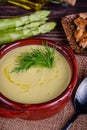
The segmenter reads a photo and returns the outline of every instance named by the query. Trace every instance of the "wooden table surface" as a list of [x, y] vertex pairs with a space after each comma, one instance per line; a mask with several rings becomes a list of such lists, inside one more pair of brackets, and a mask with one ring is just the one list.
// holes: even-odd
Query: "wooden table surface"
[[[36, 130], [61, 130], [64, 125], [73, 114], [75, 112], [74, 109], [72, 102], [72, 98], [67, 104], [63, 110], [57, 114], [52, 117], [51, 117], [47, 119], [36, 121], [28, 121], [20, 119], [9, 119], [1, 117], [0, 118], [0, 130]], [[64, 15], [75, 13], [82, 12], [86, 12], [87, 10], [87, 0], [77, 0], [77, 2], [75, 6], [74, 7], [67, 5], [69, 6], [64, 7], [58, 4], [56, 4], [50, 3], [43, 7], [43, 9], [46, 9], [51, 10], [51, 15], [50, 13], [49, 20], [52, 21], [56, 21], [57, 23], [57, 24], [56, 28], [52, 31], [46, 34], [36, 36], [37, 38], [41, 38], [48, 39], [55, 41], [56, 43], [59, 42], [62, 44], [68, 44], [68, 42], [65, 35], [60, 21], [61, 21], [61, 17], [66, 16]], [[14, 6], [10, 4], [4, 4], [0, 3], [0, 18], [9, 17], [16, 17], [28, 14], [32, 13], [28, 11], [18, 7]], [[76, 83], [76, 88], [77, 88], [81, 81], [84, 77], [87, 77], [87, 56], [75, 54], [78, 64], [78, 71], [79, 69], [77, 84]], [[87, 115], [80, 115], [73, 124], [70, 130], [87, 130]]]
[[[49, 20], [52, 21], [56, 21], [57, 23], [57, 25], [55, 29], [49, 33], [48, 34], [40, 35], [37, 37], [44, 38], [60, 42], [65, 43], [63, 42], [68, 43], [66, 39], [66, 37], [63, 31], [63, 29], [60, 22], [61, 18], [62, 17], [68, 14], [76, 13], [81, 12], [86, 12], [87, 10], [87, 1], [85, 0], [77, 0], [77, 2], [75, 6], [73, 7], [74, 6], [69, 6], [69, 5], [64, 7], [64, 6], [59, 5], [61, 4], [56, 4], [50, 3], [43, 7], [42, 9], [52, 10], [51, 11], [51, 15], [50, 13]], [[12, 17], [16, 17], [21, 16], [32, 13], [33, 12], [29, 12], [29, 11], [22, 8], [20, 8], [16, 6], [12, 6], [11, 4], [6, 4], [8, 3], [4, 4], [0, 3], [0, 18]]]

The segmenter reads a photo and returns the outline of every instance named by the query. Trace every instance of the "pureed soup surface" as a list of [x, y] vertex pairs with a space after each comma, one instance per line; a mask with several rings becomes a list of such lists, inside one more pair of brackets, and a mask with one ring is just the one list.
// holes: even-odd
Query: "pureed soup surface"
[[21, 52], [30, 51], [31, 51], [33, 47], [35, 49], [39, 47], [40, 48], [44, 48], [43, 46], [39, 45], [28, 45], [30, 46], [25, 46], [17, 48], [9, 52], [4, 56], [0, 59], [0, 92], [9, 99], [10, 99], [17, 102], [22, 103], [34, 104], [46, 102], [52, 99], [53, 99], [62, 93], [66, 88], [70, 81], [71, 77], [71, 72], [70, 67], [67, 61], [63, 55], [57, 51], [55, 53], [54, 64], [52, 68], [46, 68], [32, 67], [27, 70], [28, 71], [18, 72], [20, 73], [11, 72], [13, 68], [15, 65], [16, 58], [20, 55]]

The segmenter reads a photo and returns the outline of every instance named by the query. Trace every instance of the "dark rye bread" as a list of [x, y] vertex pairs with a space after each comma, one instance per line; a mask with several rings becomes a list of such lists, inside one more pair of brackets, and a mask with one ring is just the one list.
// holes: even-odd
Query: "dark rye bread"
[[68, 40], [71, 47], [76, 53], [87, 53], [87, 48], [83, 48], [80, 46], [79, 45], [76, 41], [75, 37], [74, 36], [74, 32], [76, 29], [76, 25], [74, 24], [74, 20], [80, 15], [78, 14], [71, 14], [69, 15], [68, 15], [62, 18], [61, 21], [64, 31], [66, 35], [67, 39]]

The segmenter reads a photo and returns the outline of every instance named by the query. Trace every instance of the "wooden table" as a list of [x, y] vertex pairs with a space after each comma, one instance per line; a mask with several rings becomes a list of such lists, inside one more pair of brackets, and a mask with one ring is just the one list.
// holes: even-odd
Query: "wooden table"
[[[28, 121], [20, 119], [9, 119], [1, 117], [0, 118], [0, 130], [36, 130], [61, 130], [64, 125], [73, 114], [75, 112], [74, 109], [72, 102], [73, 94], [71, 99], [62, 111], [52, 117], [43, 120], [35, 121]], [[77, 0], [77, 2], [75, 6], [74, 7], [70, 6], [63, 7], [63, 6], [50, 3], [44, 7], [42, 8], [45, 9], [51, 10], [51, 13], [49, 17], [50, 21], [56, 21], [57, 23], [57, 24], [56, 28], [52, 31], [46, 34], [40, 35], [35, 37], [40, 38], [49, 39], [55, 41], [56, 43], [59, 42], [62, 44], [68, 44], [68, 42], [65, 35], [60, 21], [62, 16], [66, 16], [65, 15], [74, 13], [83, 12], [87, 11], [87, 0]], [[15, 17], [28, 14], [31, 13], [21, 8], [14, 6], [8, 4], [8, 6], [6, 3], [6, 6], [0, 3], [0, 18], [9, 17]], [[75, 54], [77, 59], [79, 72], [78, 75], [78, 79], [76, 87], [77, 88], [81, 81], [84, 77], [87, 77], [87, 56]], [[87, 130], [87, 115], [80, 115], [73, 124], [70, 130]]]

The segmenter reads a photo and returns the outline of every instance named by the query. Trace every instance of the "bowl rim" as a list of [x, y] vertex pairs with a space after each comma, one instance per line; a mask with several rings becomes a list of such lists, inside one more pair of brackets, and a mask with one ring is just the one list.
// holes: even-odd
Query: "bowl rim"
[[[78, 75], [78, 66], [76, 58], [74, 53], [70, 47], [70, 46], [59, 43], [48, 39], [34, 38], [28, 38], [30, 39], [25, 39], [11, 43], [1, 47], [0, 50], [0, 59], [7, 53], [12, 50], [18, 47], [23, 46], [35, 44], [34, 45], [40, 44], [41, 46], [41, 42], [48, 42], [48, 45], [55, 46], [56, 46], [58, 51], [62, 54], [63, 54], [66, 59], [67, 56], [67, 61], [68, 59], [71, 63], [73, 69], [72, 71], [72, 75], [71, 80], [68, 86], [67, 87], [60, 95], [53, 99], [49, 101], [41, 103], [35, 104], [25, 104], [16, 102], [9, 99], [2, 94], [0, 92], [0, 100], [4, 103], [10, 106], [13, 106], [18, 109], [18, 108], [22, 109], [27, 108], [31, 106], [33, 110], [34, 109], [38, 108], [41, 107], [39, 108], [44, 108], [50, 105], [56, 104], [56, 103], [61, 101], [62, 100], [66, 99], [66, 98], [71, 96], [74, 88], [76, 84]], [[30, 42], [32, 43], [29, 43]]]

